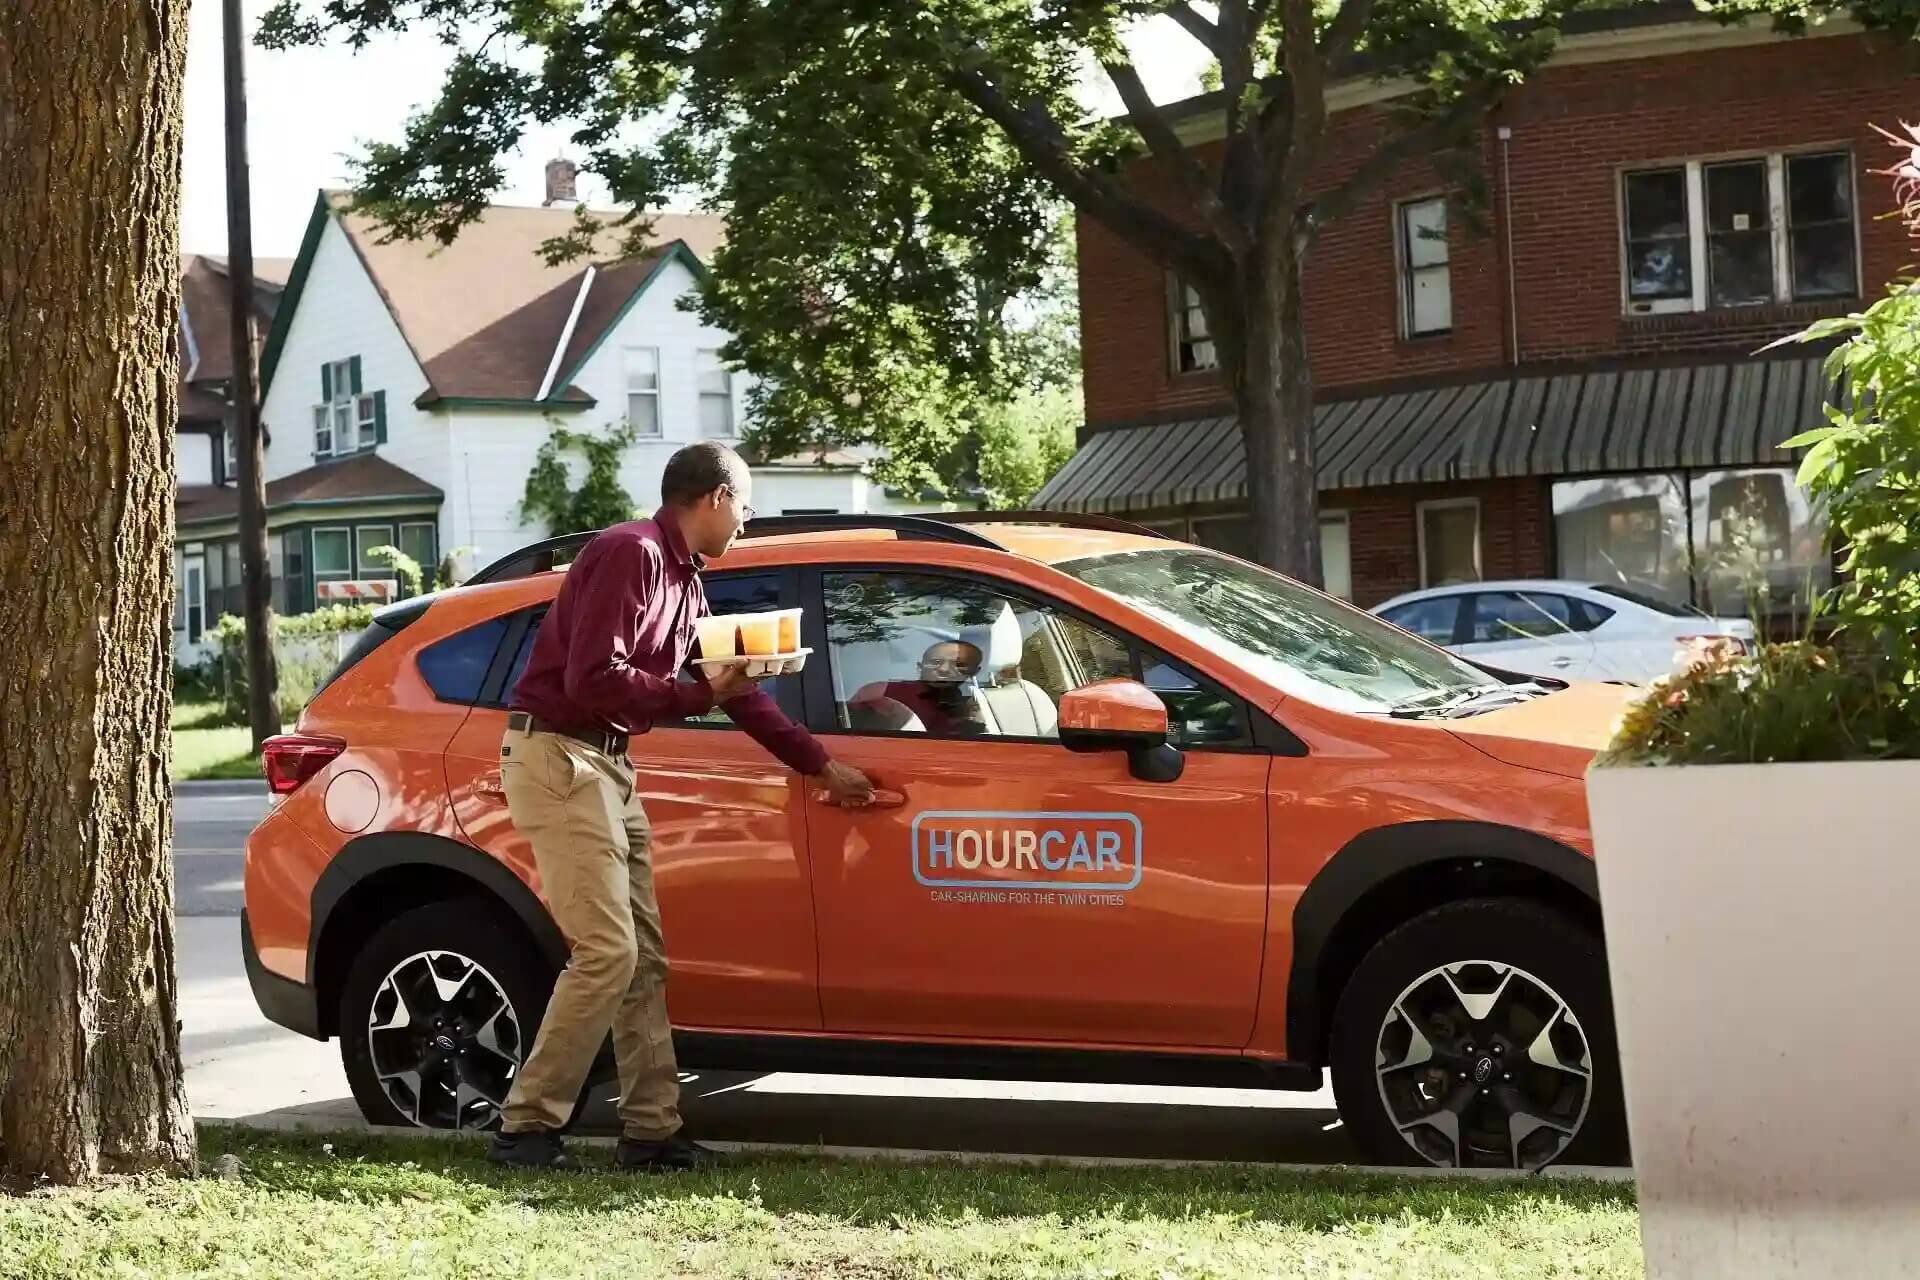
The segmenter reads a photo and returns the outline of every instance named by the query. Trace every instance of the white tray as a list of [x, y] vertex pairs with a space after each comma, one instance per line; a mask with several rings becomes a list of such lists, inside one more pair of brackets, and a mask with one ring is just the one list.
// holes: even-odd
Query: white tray
[[802, 648], [791, 652], [759, 656], [736, 655], [727, 657], [694, 659], [695, 665], [703, 667], [717, 667], [730, 665], [745, 660], [747, 664], [746, 673], [750, 678], [762, 678], [798, 672], [804, 667], [807, 656], [811, 653], [811, 648]]

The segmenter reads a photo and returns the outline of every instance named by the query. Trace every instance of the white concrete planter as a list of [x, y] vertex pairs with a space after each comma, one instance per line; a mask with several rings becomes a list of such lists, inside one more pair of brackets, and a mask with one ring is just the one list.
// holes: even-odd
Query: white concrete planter
[[1887, 763], [1596, 769], [1587, 783], [1649, 1280], [1702, 1280], [1707, 1277], [1920, 1277], [1920, 823], [1920, 761]]

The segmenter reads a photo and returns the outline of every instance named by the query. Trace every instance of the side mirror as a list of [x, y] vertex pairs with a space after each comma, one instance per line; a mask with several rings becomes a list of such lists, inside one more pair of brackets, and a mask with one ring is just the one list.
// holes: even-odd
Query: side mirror
[[1067, 692], [1060, 702], [1057, 731], [1064, 747], [1076, 752], [1126, 751], [1133, 775], [1141, 780], [1164, 782], [1176, 780], [1184, 769], [1183, 753], [1167, 742], [1168, 722], [1166, 709], [1160, 698], [1136, 680], [1116, 678], [1102, 681]]

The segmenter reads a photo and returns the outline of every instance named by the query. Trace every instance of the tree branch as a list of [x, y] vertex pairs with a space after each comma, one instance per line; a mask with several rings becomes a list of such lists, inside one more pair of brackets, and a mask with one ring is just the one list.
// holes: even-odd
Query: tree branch
[[1490, 108], [1496, 94], [1485, 87], [1463, 94], [1438, 115], [1400, 131], [1377, 146], [1343, 183], [1312, 201], [1305, 212], [1304, 229], [1309, 236], [1356, 208], [1409, 159], [1430, 152], [1447, 141], [1450, 135], [1463, 124], [1479, 117]]
[[1181, 0], [1175, 0], [1167, 6], [1165, 12], [1190, 35], [1218, 58], [1222, 57], [1219, 43], [1220, 31], [1218, 27]]
[[1075, 207], [1123, 238], [1152, 260], [1168, 263], [1184, 274], [1195, 279], [1224, 280], [1232, 268], [1223, 251], [1120, 186], [1110, 176], [1084, 167], [1074, 157], [1063, 129], [1044, 104], [1032, 100], [1018, 105], [1008, 95], [990, 65], [969, 67], [956, 64], [946, 74], [955, 91], [1000, 127], [1021, 155], [1058, 189]]
[[1147, 91], [1136, 69], [1128, 61], [1101, 64], [1126, 105], [1130, 120], [1155, 157], [1171, 168], [1180, 186], [1213, 233], [1237, 254], [1250, 247], [1250, 235], [1228, 212], [1211, 175], [1179, 139]]
[[1262, 141], [1269, 168], [1270, 185], [1263, 203], [1263, 230], [1273, 231], [1275, 219], [1289, 214], [1304, 193], [1326, 129], [1325, 68], [1317, 40], [1313, 0], [1281, 0], [1283, 28], [1281, 42], [1282, 65], [1289, 96], [1284, 113], [1271, 121], [1275, 126]]
[[1325, 65], [1336, 68], [1353, 50], [1372, 17], [1373, 0], [1345, 0], [1320, 41]]

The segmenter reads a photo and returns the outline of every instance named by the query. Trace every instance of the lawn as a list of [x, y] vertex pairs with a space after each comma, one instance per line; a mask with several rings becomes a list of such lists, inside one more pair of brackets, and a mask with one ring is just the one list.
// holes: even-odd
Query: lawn
[[1599, 1280], [1643, 1275], [1632, 1187], [1551, 1179], [1497, 1181], [1287, 1173], [1228, 1166], [1173, 1169], [854, 1163], [799, 1156], [743, 1158], [699, 1175], [636, 1177], [611, 1171], [606, 1150], [579, 1148], [595, 1165], [582, 1174], [507, 1174], [484, 1164], [479, 1143], [361, 1136], [282, 1135], [222, 1128], [202, 1130], [203, 1165], [230, 1154], [241, 1162], [238, 1178], [132, 1179], [85, 1191], [41, 1191], [0, 1201], [0, 1276], [40, 1279], [132, 1275], [374, 1280], [378, 1277], [774, 1277], [885, 1280], [895, 1277], [1512, 1277]]
[[175, 703], [172, 720], [173, 750], [171, 773], [173, 781], [213, 779], [258, 779], [262, 777], [258, 756], [253, 752], [251, 732], [245, 723], [232, 723], [221, 704], [214, 702]]

